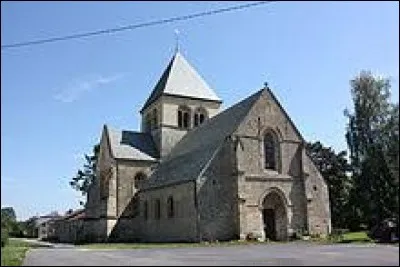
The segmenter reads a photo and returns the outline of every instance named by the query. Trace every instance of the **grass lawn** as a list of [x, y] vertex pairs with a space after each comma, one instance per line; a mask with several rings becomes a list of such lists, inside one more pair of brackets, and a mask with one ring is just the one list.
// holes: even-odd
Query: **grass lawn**
[[343, 236], [343, 240], [341, 241], [346, 243], [349, 242], [372, 242], [372, 240], [368, 237], [366, 232], [362, 231], [358, 232], [353, 232], [345, 233]]
[[38, 246], [36, 245], [25, 242], [17, 240], [14, 240], [10, 239], [6, 245], [6, 246], [1, 248], [1, 266], [19, 266], [21, 265], [26, 253], [30, 248]]
[[327, 239], [321, 240], [319, 240], [323, 242], [334, 243], [370, 243], [375, 242], [367, 236], [367, 232], [363, 231], [358, 231], [360, 232], [351, 232], [345, 233], [339, 236], [332, 236]]

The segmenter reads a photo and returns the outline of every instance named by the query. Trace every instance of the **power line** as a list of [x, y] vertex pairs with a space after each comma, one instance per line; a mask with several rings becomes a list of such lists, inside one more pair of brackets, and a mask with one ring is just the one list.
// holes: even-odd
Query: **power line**
[[2, 45], [1, 49], [15, 48], [18, 47], [34, 45], [66, 40], [71, 39], [75, 39], [97, 35], [103, 34], [112, 33], [140, 28], [162, 24], [191, 19], [199, 17], [207, 16], [231, 11], [238, 10], [260, 5], [267, 4], [275, 1], [258, 1], [260, 2], [250, 3], [224, 8], [207, 11], [203, 12], [180, 16], [164, 19], [148, 22], [107, 29], [90, 32], [74, 34], [60, 37], [56, 37], [44, 39], [33, 41], [21, 42], [12, 44]]

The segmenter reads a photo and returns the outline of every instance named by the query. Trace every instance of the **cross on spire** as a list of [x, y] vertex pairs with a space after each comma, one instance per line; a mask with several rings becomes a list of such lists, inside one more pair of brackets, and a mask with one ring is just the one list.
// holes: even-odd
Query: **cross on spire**
[[176, 29], [174, 30], [175, 34], [175, 52], [178, 52], [179, 50], [179, 33], [180, 33], [178, 29]]

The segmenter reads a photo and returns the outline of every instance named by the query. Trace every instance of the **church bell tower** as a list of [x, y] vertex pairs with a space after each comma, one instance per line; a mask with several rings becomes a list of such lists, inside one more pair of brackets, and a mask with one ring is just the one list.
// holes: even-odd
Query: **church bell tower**
[[143, 106], [140, 112], [142, 116], [141, 131], [146, 132], [151, 134], [156, 145], [161, 159], [168, 154], [171, 150], [183, 137], [188, 132], [199, 126], [218, 113], [222, 102], [221, 100], [196, 71], [187, 61], [177, 49], [176, 51], [150, 95]]

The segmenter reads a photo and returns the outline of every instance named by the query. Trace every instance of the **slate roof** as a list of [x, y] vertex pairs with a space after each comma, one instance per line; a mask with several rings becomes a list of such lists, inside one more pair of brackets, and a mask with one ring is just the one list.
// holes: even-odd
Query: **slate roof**
[[200, 99], [222, 102], [221, 100], [196, 71], [186, 60], [178, 50], [171, 60], [149, 97], [141, 110], [142, 111], [156, 100], [163, 94], [188, 97]]
[[144, 190], [154, 187], [160, 186], [182, 181], [197, 180], [201, 172], [206, 166], [208, 161], [212, 160], [213, 155], [223, 143], [226, 137], [232, 134], [243, 120], [255, 102], [260, 96], [264, 89], [263, 89], [206, 121], [200, 126], [187, 133], [182, 139], [162, 161], [155, 171], [143, 185]]
[[61, 215], [57, 214], [59, 213], [55, 211], [48, 214], [41, 216], [37, 217], [36, 222], [36, 224], [37, 226], [48, 221], [57, 219], [61, 217]]
[[114, 158], [119, 159], [139, 160], [148, 161], [156, 161], [158, 156], [157, 150], [152, 138], [150, 134], [146, 133], [137, 132], [124, 130], [120, 131], [112, 129], [106, 126], [107, 128], [107, 132], [111, 149], [111, 152]]
[[65, 216], [60, 216], [56, 221], [74, 220], [84, 218], [85, 214], [85, 209], [78, 209], [68, 214], [63, 215]]

